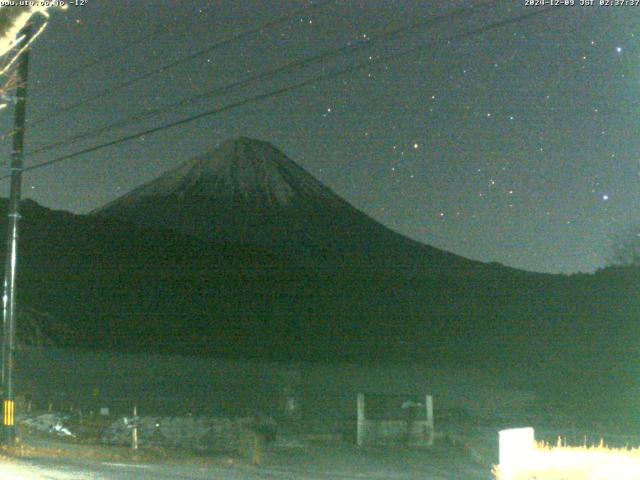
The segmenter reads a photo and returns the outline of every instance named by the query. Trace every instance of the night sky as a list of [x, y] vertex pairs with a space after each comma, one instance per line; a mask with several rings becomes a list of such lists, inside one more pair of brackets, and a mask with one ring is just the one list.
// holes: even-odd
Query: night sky
[[[50, 208], [85, 213], [232, 137], [243, 135], [270, 141], [345, 199], [385, 225], [412, 238], [467, 257], [535, 271], [562, 272], [592, 271], [607, 264], [613, 239], [640, 222], [640, 117], [640, 6], [596, 6], [551, 7], [546, 13], [471, 35], [463, 35], [502, 20], [535, 12], [543, 7], [527, 7], [524, 0], [491, 2], [416, 0], [315, 1], [315, 6], [304, 0], [237, 1], [159, 0], [87, 0], [87, 5], [52, 12], [50, 24], [32, 50], [28, 106], [27, 151], [260, 74], [277, 67], [350, 45], [342, 54], [185, 105], [82, 141], [26, 157], [27, 166], [324, 75], [324, 80], [189, 123], [25, 173], [23, 193]], [[246, 31], [270, 23], [262, 32], [251, 33], [109, 94], [101, 93]], [[477, 9], [426, 25], [428, 18], [477, 5]], [[12, 108], [0, 111], [1, 132], [11, 132]], [[10, 140], [4, 138], [0, 152], [9, 164]], [[367, 67], [336, 76], [330, 73], [361, 64]], [[399, 30], [399, 34], [376, 40], [382, 33]], [[8, 182], [4, 180], [0, 194], [8, 195]], [[288, 21], [274, 24], [273, 20], [289, 15]]]

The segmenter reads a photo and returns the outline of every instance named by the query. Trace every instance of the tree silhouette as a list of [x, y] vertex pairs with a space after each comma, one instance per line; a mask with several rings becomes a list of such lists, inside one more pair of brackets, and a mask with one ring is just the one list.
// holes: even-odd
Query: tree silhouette
[[640, 225], [636, 225], [614, 238], [608, 263], [612, 266], [640, 266]]

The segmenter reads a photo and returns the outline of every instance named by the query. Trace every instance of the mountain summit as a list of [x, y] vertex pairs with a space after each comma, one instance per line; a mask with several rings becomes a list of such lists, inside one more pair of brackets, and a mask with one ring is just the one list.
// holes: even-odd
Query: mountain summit
[[212, 151], [188, 161], [151, 182], [141, 186], [92, 213], [96, 215], [130, 221], [145, 226], [167, 228], [198, 237], [219, 242], [246, 243], [267, 246], [286, 245], [317, 240], [314, 230], [329, 227], [339, 221], [351, 207], [338, 196], [269, 143], [244, 137], [227, 141]]
[[180, 204], [186, 204], [197, 201], [215, 200], [214, 211], [226, 209], [245, 208], [262, 211], [274, 208], [294, 208], [305, 202], [341, 202], [340, 198], [269, 143], [243, 137], [225, 142], [216, 149], [204, 155], [188, 161], [157, 179], [136, 189], [123, 197], [100, 209], [94, 213], [122, 213], [132, 205], [148, 199], [171, 198]]

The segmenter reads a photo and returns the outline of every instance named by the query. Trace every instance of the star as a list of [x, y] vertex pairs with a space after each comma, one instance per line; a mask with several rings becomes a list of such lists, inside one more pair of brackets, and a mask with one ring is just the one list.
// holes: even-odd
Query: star
[[[223, 119], [228, 131], [204, 134], [218, 122], [213, 115], [197, 136], [182, 127], [166, 130], [167, 135], [140, 135], [138, 140], [121, 144], [109, 166], [116, 174], [130, 179], [126, 186], [96, 174], [78, 175], [78, 196], [58, 192], [54, 169], [35, 170], [24, 192], [47, 205], [80, 212], [96, 208], [169, 168], [212, 149], [215, 143], [246, 133], [291, 152], [291, 159], [318, 174], [329, 187], [351, 193], [355, 206], [376, 211], [381, 201], [387, 208], [380, 221], [392, 221], [391, 211], [411, 212], [417, 206], [452, 239], [441, 243], [452, 250], [466, 231], [479, 238], [459, 253], [484, 260], [493, 255], [519, 267], [555, 272], [563, 268], [588, 272], [606, 264], [607, 236], [634, 220], [624, 207], [634, 202], [640, 171], [638, 140], [634, 135], [635, 91], [640, 84], [636, 64], [640, 59], [635, 24], [626, 21], [625, 9], [610, 9], [607, 19], [576, 14], [570, 29], [561, 16], [549, 15], [549, 23], [525, 20], [515, 28], [475, 36], [473, 42], [441, 41], [442, 47], [431, 56], [429, 47], [403, 64], [391, 61], [395, 54], [420, 43], [418, 35], [383, 43], [374, 51], [360, 50], [352, 59], [359, 75], [337, 75], [331, 82], [312, 80], [351, 65], [348, 60], [289, 78], [275, 77], [255, 91], [255, 95], [286, 88], [288, 97], [274, 108], [257, 108], [251, 115], [231, 114]], [[258, 38], [241, 37], [230, 51], [197, 56], [198, 68], [168, 68], [151, 84], [126, 90], [98, 104], [59, 119], [71, 130], [85, 123], [102, 124], [175, 103], [170, 99], [184, 100], [248, 75], [253, 78], [291, 59], [297, 61], [347, 46], [365, 47], [376, 38], [377, 18], [401, 21], [392, 2], [378, 2], [370, 12], [365, 1], [356, 27], [348, 21], [352, 12], [343, 2], [331, 2], [330, 15], [298, 14], [278, 29], [257, 30]], [[109, 45], [127, 45], [128, 34], [93, 21], [88, 31], [73, 17], [65, 21], [76, 27], [49, 29], [50, 46], [82, 44], [87, 47], [68, 61], [72, 73], [107, 53]], [[80, 73], [87, 85], [118, 85], [128, 80], [128, 70], [161, 68], [164, 58], [187, 58], [180, 35], [168, 28], [161, 42], [150, 44], [150, 55], [130, 55], [131, 68], [88, 69]], [[34, 72], [32, 112], [35, 119], [55, 110], [55, 97], [81, 101], [85, 96], [60, 88], [49, 95], [48, 78], [66, 75], [58, 61], [65, 53], [39, 57], [40, 71]], [[218, 33], [205, 27], [210, 19], [217, 22], [217, 9], [197, 8], [199, 41], [215, 45]], [[493, 241], [495, 232], [509, 225], [522, 240], [522, 251], [501, 247]], [[557, 234], [567, 223], [594, 233], [587, 240]], [[70, 176], [79, 168], [101, 169], [100, 152], [86, 154], [85, 168], [69, 162]], [[34, 146], [56, 141], [55, 133], [33, 128]], [[245, 17], [229, 7], [229, 31], [242, 31]], [[132, 158], [145, 159], [144, 176], [130, 176]], [[154, 20], [160, 25], [171, 25], [173, 15], [167, 10]], [[426, 19], [438, 9], [425, 6], [411, 10]], [[0, 114], [9, 131], [11, 103]], [[146, 12], [135, 1], [125, 11]], [[590, 249], [599, 249], [600, 259], [588, 259]], [[408, 189], [392, 196], [388, 185]], [[450, 29], [441, 38], [454, 38], [458, 29]], [[282, 51], [264, 56], [264, 49], [275, 47]], [[186, 110], [172, 114], [178, 119], [192, 114]], [[132, 125], [133, 131], [145, 132], [147, 125]], [[254, 97], [254, 92], [244, 91], [237, 99]], [[543, 231], [543, 241], [533, 241], [537, 230]], [[548, 47], [545, 55], [535, 51], [542, 43]], [[193, 105], [194, 115], [210, 107]], [[209, 70], [216, 65], [222, 69], [214, 78]], [[319, 6], [319, 0], [307, 0], [298, 3]], [[308, 86], [288, 90], [298, 80]], [[236, 52], [242, 61], [233, 63], [231, 53]], [[346, 154], [348, 166], [338, 168]], [[416, 239], [429, 244], [429, 235]], [[490, 19], [477, 19], [479, 27]], [[409, 214], [401, 220], [410, 226]], [[460, 33], [473, 26], [465, 23]], [[222, 68], [228, 60], [233, 69]]]

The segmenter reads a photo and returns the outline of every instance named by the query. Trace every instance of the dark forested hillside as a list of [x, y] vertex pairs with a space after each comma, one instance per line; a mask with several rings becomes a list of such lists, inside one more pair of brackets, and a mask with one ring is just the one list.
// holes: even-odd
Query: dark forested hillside
[[[168, 352], [222, 357], [335, 361], [339, 360], [471, 363], [489, 368], [514, 367], [533, 382], [544, 382], [544, 389], [553, 387], [564, 397], [578, 397], [581, 402], [599, 402], [605, 392], [617, 391], [616, 401], [631, 403], [637, 390], [639, 329], [638, 325], [640, 272], [631, 268], [610, 268], [591, 275], [542, 275], [513, 270], [494, 264], [476, 264], [474, 269], [434, 268], [426, 257], [424, 265], [365, 261], [357, 255], [334, 259], [287, 256], [262, 247], [211, 243], [172, 231], [144, 229], [125, 222], [52, 211], [29, 201], [23, 203], [18, 286], [20, 312], [18, 327], [20, 342], [33, 341], [35, 329], [53, 344], [91, 349], [157, 353]], [[7, 202], [0, 202], [0, 215], [5, 219]], [[566, 378], [574, 380], [568, 389]]]

